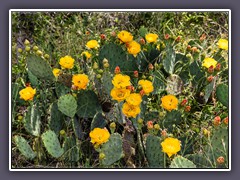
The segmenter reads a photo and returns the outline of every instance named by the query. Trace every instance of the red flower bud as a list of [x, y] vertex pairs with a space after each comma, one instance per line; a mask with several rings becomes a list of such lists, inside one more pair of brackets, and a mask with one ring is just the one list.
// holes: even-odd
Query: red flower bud
[[143, 89], [140, 91], [140, 95], [143, 96], [145, 95], [145, 93]]
[[206, 34], [205, 33], [201, 35], [203, 36], [200, 37], [200, 41], [204, 41], [202, 40], [206, 39]]
[[115, 74], [119, 74], [120, 72], [120, 67], [118, 66], [116, 66], [115, 71], [114, 69]]
[[31, 83], [30, 82], [26, 82], [25, 85], [26, 87], [30, 87], [31, 85]]
[[116, 36], [116, 32], [114, 31], [112, 31], [111, 34], [111, 36], [115, 37]]
[[215, 76], [210, 75], [207, 79], [208, 82], [212, 82], [212, 81], [214, 77]]
[[138, 72], [139, 71], [134, 71], [134, 77], [138, 78], [138, 74], [139, 76]]
[[213, 65], [208, 68], [208, 73], [210, 73], [210, 74], [214, 72], [214, 68]]
[[226, 117], [225, 119], [224, 117], [223, 123], [227, 125], [228, 125], [228, 117]]
[[191, 48], [192, 52], [197, 52], [198, 48], [197, 50], [197, 47], [193, 47]]
[[161, 131], [161, 133], [162, 137], [166, 137], [167, 135], [167, 131], [165, 129]]
[[178, 42], [182, 39], [181, 38], [179, 35], [176, 39], [177, 43]]
[[141, 38], [140, 40], [140, 44], [143, 45], [145, 44], [145, 42], [144, 38]]
[[189, 51], [191, 50], [191, 46], [189, 44], [187, 47], [188, 52]]
[[191, 110], [191, 106], [186, 106], [184, 110], [185, 112], [189, 112]]
[[149, 70], [153, 70], [154, 68], [154, 66], [150, 63], [148, 66]]
[[106, 39], [106, 35], [105, 34], [101, 34], [100, 36], [102, 40], [105, 40]]
[[164, 38], [167, 40], [168, 38], [169, 40], [170, 35], [169, 34], [165, 34]]
[[217, 71], [220, 71], [221, 67], [221, 65], [222, 64], [218, 63], [215, 68]]
[[147, 124], [147, 128], [149, 129], [153, 129], [153, 121], [148, 121]]
[[225, 160], [223, 156], [221, 156], [217, 158], [218, 165], [219, 164], [223, 164]]
[[220, 125], [221, 121], [221, 120], [220, 116], [216, 116], [214, 119], [213, 124], [216, 126]]
[[89, 35], [91, 33], [88, 31], [86, 31], [86, 35]]
[[181, 106], [185, 106], [187, 102], [187, 99], [184, 99], [183, 101], [182, 99]]

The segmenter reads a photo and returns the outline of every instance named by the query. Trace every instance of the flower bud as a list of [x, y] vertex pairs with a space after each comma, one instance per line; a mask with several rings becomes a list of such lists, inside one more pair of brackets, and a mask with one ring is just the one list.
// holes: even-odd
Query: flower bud
[[115, 37], [116, 36], [116, 32], [114, 31], [112, 31], [111, 34], [111, 36]]
[[154, 66], [150, 63], [148, 66], [149, 71], [150, 70], [153, 70], [154, 68]]
[[99, 159], [102, 160], [105, 158], [105, 154], [104, 153], [100, 153], [99, 155]]
[[47, 54], [45, 54], [44, 57], [45, 59], [49, 59], [50, 56]]
[[178, 42], [182, 39], [181, 38], [179, 35], [176, 39], [177, 43]]
[[134, 71], [134, 77], [137, 78], [138, 78], [138, 74], [139, 76], [138, 71]]
[[212, 81], [214, 77], [215, 76], [209, 75], [211, 76], [207, 77], [207, 81], [209, 82], [213, 82]]
[[146, 79], [146, 76], [144, 75], [142, 75], [142, 79]]
[[204, 41], [202, 40], [206, 39], [206, 34], [204, 32], [200, 38], [200, 41]]
[[19, 114], [18, 119], [20, 122], [23, 118], [23, 116], [21, 115], [20, 116]]
[[34, 46], [33, 49], [35, 51], [39, 50], [38, 49], [38, 46]]
[[160, 130], [160, 125], [159, 124], [155, 124], [154, 127], [155, 130]]
[[187, 102], [187, 99], [183, 99], [181, 103], [181, 106], [185, 106]]
[[97, 72], [100, 74], [104, 73], [103, 72], [102, 68], [101, 70], [100, 68]]
[[154, 77], [150, 76], [147, 78], [151, 81], [154, 79], [152, 78]]
[[191, 50], [191, 46], [189, 44], [187, 47], [188, 52], [189, 51]]
[[165, 34], [164, 38], [167, 40], [169, 39], [170, 35], [169, 34]]
[[215, 126], [219, 126], [221, 123], [221, 117], [220, 116], [216, 116], [214, 119], [213, 123]]
[[139, 42], [140, 42], [141, 45], [144, 45], [145, 43], [145, 42], [144, 38], [141, 38]]
[[103, 60], [103, 64], [108, 63], [108, 61], [105, 57]]
[[90, 32], [88, 31], [87, 30], [85, 34], [87, 35], [90, 35]]
[[103, 41], [104, 40], [106, 39], [106, 35], [105, 34], [101, 34], [100, 37]]
[[22, 53], [23, 49], [22, 51], [22, 48], [18, 48], [18, 52], [21, 53]]
[[166, 136], [167, 138], [167, 131], [165, 129], [161, 131], [161, 136], [165, 138]]
[[228, 117], [226, 117], [225, 119], [224, 117], [223, 123], [226, 125], [228, 125], [228, 120], [229, 122]]
[[196, 47], [192, 47], [191, 49], [193, 53], [197, 52], [198, 48]]
[[104, 68], [108, 68], [110, 66], [109, 63], [105, 63], [103, 64]]
[[210, 74], [214, 72], [214, 68], [213, 65], [208, 68], [208, 73], [210, 73]]
[[153, 121], [148, 121], [147, 124], [147, 128], [149, 129], [153, 129]]
[[29, 47], [31, 46], [26, 46], [25, 49], [28, 53], [29, 52], [31, 48]]
[[191, 106], [186, 106], [184, 110], [185, 112], [189, 112], [191, 110]]
[[140, 91], [140, 95], [143, 96], [145, 95], [145, 93], [143, 89]]
[[143, 124], [143, 119], [140, 118], [136, 121], [140, 124]]
[[60, 135], [63, 136], [66, 134], [65, 130], [61, 129], [63, 130], [60, 130]]
[[25, 38], [24, 45], [26, 45], [26, 46], [30, 44], [30, 42], [26, 39]]
[[205, 128], [203, 129], [203, 133], [207, 138], [210, 134], [210, 131]]
[[97, 74], [96, 77], [98, 79], [100, 79], [102, 77], [101, 74]]
[[222, 156], [221, 156], [217, 158], [217, 163], [219, 164], [223, 164], [225, 161], [224, 157]]
[[37, 55], [41, 56], [43, 54], [42, 51], [38, 50], [37, 49], [37, 53], [36, 51]]
[[93, 70], [94, 68], [95, 70], [99, 68], [98, 64], [96, 63], [98, 62], [94, 62], [93, 66]]
[[118, 66], [117, 65], [114, 71], [115, 74], [119, 74], [121, 71], [120, 72], [120, 67]]
[[222, 64], [218, 63], [215, 68], [215, 70], [220, 71], [221, 69], [221, 65]]

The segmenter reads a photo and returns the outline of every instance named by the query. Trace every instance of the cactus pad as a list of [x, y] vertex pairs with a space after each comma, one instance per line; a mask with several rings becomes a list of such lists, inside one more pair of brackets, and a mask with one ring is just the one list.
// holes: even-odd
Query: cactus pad
[[56, 158], [59, 158], [64, 152], [64, 151], [61, 147], [60, 143], [57, 136], [53, 131], [49, 130], [42, 134], [42, 140], [46, 149], [50, 155]]
[[167, 112], [167, 113], [162, 123], [162, 126], [168, 129], [168, 131], [171, 131], [172, 130], [172, 126], [173, 124], [178, 125], [181, 121], [182, 117], [181, 119], [181, 112], [180, 112], [176, 110], [172, 110], [171, 112]]
[[92, 130], [97, 127], [102, 128], [104, 128], [105, 127], [107, 123], [102, 113], [96, 113], [91, 123], [91, 130]]
[[159, 94], [163, 91], [164, 91], [166, 87], [165, 83], [165, 79], [163, 73], [162, 75], [161, 71], [159, 71], [155, 70], [153, 73], [153, 83], [154, 89], [153, 94]]
[[68, 94], [67, 95], [61, 96], [58, 101], [58, 109], [64, 114], [72, 118], [76, 113], [77, 107], [77, 103], [75, 99], [72, 95]]
[[164, 57], [163, 62], [163, 66], [165, 71], [170, 74], [173, 74], [174, 70], [175, 63], [176, 59], [176, 55], [174, 49], [172, 47], [168, 46], [166, 49], [166, 57]]
[[29, 55], [27, 58], [27, 64], [28, 70], [32, 72], [32, 74], [36, 76], [37, 78], [41, 79], [50, 80], [54, 80], [55, 78], [52, 72], [52, 69], [49, 64], [45, 60], [38, 56], [34, 55]]
[[36, 154], [32, 149], [28, 143], [23, 137], [16, 135], [15, 137], [14, 135], [14, 140], [16, 144], [17, 147], [21, 153], [23, 155], [28, 159], [32, 160], [33, 159], [36, 157]]
[[171, 161], [170, 168], [196, 168], [196, 165], [191, 161], [181, 156], [177, 156]]
[[224, 106], [228, 107], [228, 86], [224, 84], [221, 84], [217, 86], [216, 93], [217, 98]]
[[164, 152], [163, 154], [161, 146], [160, 144], [161, 138], [152, 135], [148, 135], [147, 137], [146, 144], [146, 154], [150, 169], [151, 168], [163, 168], [164, 166]]
[[64, 156], [63, 156], [65, 160], [65, 161], [70, 162], [75, 162], [79, 161], [80, 157], [80, 152], [79, 148], [76, 143], [76, 139], [73, 137], [67, 137], [64, 142], [63, 145], [64, 152]]
[[171, 74], [166, 80], [167, 80], [167, 84], [166, 91], [169, 93], [167, 94], [177, 95], [181, 93], [183, 88], [183, 82], [179, 76], [175, 74]]
[[50, 129], [53, 130], [57, 135], [59, 132], [62, 128], [64, 122], [64, 118], [62, 114], [58, 109], [57, 103], [52, 103], [50, 106], [49, 111], [48, 124]]
[[101, 160], [101, 163], [106, 166], [112, 165], [112, 164], [121, 159], [122, 155], [123, 157], [122, 139], [120, 135], [116, 133], [115, 133], [111, 135], [109, 139], [106, 143], [102, 145], [101, 151], [105, 154], [105, 158]]

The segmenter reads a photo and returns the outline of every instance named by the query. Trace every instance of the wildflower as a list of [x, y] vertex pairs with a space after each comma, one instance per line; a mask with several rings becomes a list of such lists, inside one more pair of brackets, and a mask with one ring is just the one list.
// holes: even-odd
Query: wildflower
[[67, 56], [60, 58], [59, 64], [60, 64], [62, 69], [72, 69], [74, 65], [74, 61], [76, 61], [70, 56]]
[[148, 121], [147, 124], [147, 128], [149, 129], [153, 129], [153, 121]]
[[92, 58], [91, 57], [92, 55], [87, 51], [85, 51], [81, 53], [81, 55], [86, 57], [86, 59]]
[[128, 46], [127, 49], [129, 54], [132, 54], [135, 58], [140, 51], [141, 51], [141, 47], [140, 44], [135, 41], [131, 41]]
[[149, 93], [153, 92], [154, 88], [152, 82], [147, 80], [141, 80], [138, 82], [138, 86], [139, 84], [142, 88], [144, 92], [144, 93], [148, 95]]
[[178, 105], [178, 99], [173, 95], [165, 95], [167, 96], [163, 96], [161, 99], [162, 103], [161, 106], [165, 109], [169, 111], [171, 111], [175, 109], [177, 109]]
[[220, 39], [217, 44], [219, 48], [224, 50], [228, 50], [228, 40], [226, 39]]
[[54, 68], [52, 72], [53, 72], [54, 76], [57, 77], [60, 75], [61, 71], [60, 69], [56, 68]]
[[86, 47], [90, 49], [94, 49], [92, 48], [96, 49], [100, 46], [99, 45], [97, 41], [95, 40], [91, 40], [87, 42]]
[[120, 102], [124, 100], [129, 96], [131, 91], [129, 89], [121, 88], [114, 88], [110, 91], [112, 92], [110, 93], [113, 99], [118, 101], [119, 102]]
[[110, 136], [110, 134], [106, 128], [103, 129], [99, 128], [94, 128], [90, 133], [89, 135], [91, 139], [91, 141], [90, 142], [95, 145], [98, 146], [102, 144], [107, 142], [109, 140]]
[[156, 34], [150, 33], [145, 35], [145, 39], [146, 39], [148, 43], [153, 43], [151, 42], [155, 43], [157, 41], [158, 37], [158, 35]]
[[215, 68], [217, 64], [217, 61], [215, 59], [211, 58], [205, 58], [203, 61], [202, 66], [207, 67], [205, 68], [210, 68], [208, 67], [213, 66], [213, 68]]
[[142, 98], [140, 94], [138, 93], [134, 93], [130, 94], [126, 99], [126, 102], [131, 105], [137, 106], [141, 104], [142, 100]]
[[113, 78], [112, 83], [113, 84], [115, 88], [124, 88], [131, 85], [130, 78], [129, 76], [120, 74], [116, 74]]
[[23, 89], [19, 92], [20, 96], [20, 99], [24, 99], [26, 101], [33, 100], [34, 96], [36, 93], [36, 89], [34, 89], [31, 87], [27, 87]]
[[177, 139], [175, 138], [170, 137], [166, 138], [161, 144], [162, 148], [162, 150], [165, 154], [166, 152], [169, 158], [170, 157], [180, 151], [181, 147], [179, 146], [181, 146], [181, 142]]
[[87, 86], [89, 81], [88, 76], [85, 74], [75, 74], [74, 76], [73, 74], [72, 80], [73, 84], [76, 88], [77, 90], [86, 89]]
[[118, 36], [118, 37], [121, 41], [121, 42], [125, 43], [130, 42], [133, 40], [133, 35], [132, 37], [131, 33], [128, 32], [124, 30], [120, 32], [119, 32], [117, 36]]
[[129, 104], [125, 102], [123, 105], [122, 110], [123, 114], [127, 116], [127, 117], [131, 117], [136, 118], [136, 117], [140, 112], [141, 111], [139, 106], [134, 106]]

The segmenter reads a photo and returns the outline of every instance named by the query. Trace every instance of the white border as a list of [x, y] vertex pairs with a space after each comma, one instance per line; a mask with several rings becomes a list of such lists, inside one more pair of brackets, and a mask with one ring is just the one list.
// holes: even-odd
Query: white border
[[[10, 9], [9, 12], [9, 92], [9, 146], [9, 171], [231, 171], [231, 10], [229, 9]], [[227, 169], [126, 169], [72, 169], [59, 169], [55, 168], [51, 169], [12, 169], [11, 166], [11, 155], [12, 157], [11, 144], [12, 140], [11, 133], [11, 82], [11, 51], [12, 47], [11, 42], [11, 13], [15, 11], [20, 12], [36, 12], [34, 11], [41, 12], [47, 12], [45, 11], [52, 12], [54, 11], [59, 12], [59, 11], [64, 12], [70, 11], [73, 12], [91, 12], [89, 11], [96, 12], [130, 12], [128, 11], [137, 12], [147, 12], [145, 11], [154, 12], [152, 11], [161, 12], [204, 12], [202, 11], [211, 12], [222, 12], [224, 11], [229, 13], [229, 68], [229, 168]]]

